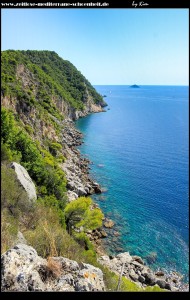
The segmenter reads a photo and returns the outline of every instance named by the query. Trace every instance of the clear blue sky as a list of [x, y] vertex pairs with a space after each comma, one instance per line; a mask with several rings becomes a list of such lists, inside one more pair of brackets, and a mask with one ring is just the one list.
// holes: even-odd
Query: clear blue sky
[[188, 9], [2, 9], [2, 33], [2, 50], [12, 49], [21, 50], [33, 49], [38, 50], [52, 50], [58, 53], [64, 59], [68, 60], [74, 64], [92, 84], [115, 84], [166, 85], [188, 85], [189, 46], [188, 35], [189, 37]]

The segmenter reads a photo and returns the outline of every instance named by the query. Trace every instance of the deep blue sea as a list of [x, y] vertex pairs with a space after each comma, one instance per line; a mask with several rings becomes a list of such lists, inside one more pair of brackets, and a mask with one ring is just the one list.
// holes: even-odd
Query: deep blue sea
[[[84, 143], [79, 148], [83, 155], [87, 156], [93, 163], [91, 167], [91, 176], [106, 190], [102, 194], [93, 196], [94, 201], [100, 206], [106, 217], [111, 218], [116, 224], [110, 232], [110, 237], [104, 240], [107, 251], [112, 254], [128, 250], [132, 255], [140, 255], [154, 269], [161, 268], [168, 271], [175, 270], [183, 274], [188, 282], [189, 264], [189, 175], [188, 169], [189, 159], [189, 134], [188, 130], [189, 118], [188, 86], [143, 86], [135, 89], [128, 86], [94, 86], [100, 94], [108, 96], [105, 99], [108, 105], [105, 112], [90, 115], [77, 121], [76, 124], [78, 128], [84, 135]], [[114, 237], [114, 231], [118, 231], [120, 236]]]

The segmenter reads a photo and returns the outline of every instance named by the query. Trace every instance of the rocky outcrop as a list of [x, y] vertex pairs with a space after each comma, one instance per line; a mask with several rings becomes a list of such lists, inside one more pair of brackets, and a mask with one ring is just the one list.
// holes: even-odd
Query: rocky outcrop
[[30, 202], [31, 203], [35, 202], [35, 201], [37, 198], [36, 189], [34, 184], [26, 169], [22, 166], [19, 164], [15, 162], [12, 162], [10, 166], [15, 172], [18, 180], [21, 186], [22, 186], [26, 193], [27, 197]]
[[1, 285], [2, 291], [104, 291], [105, 289], [103, 278], [103, 274], [101, 270], [89, 264], [81, 263], [80, 265], [75, 261], [62, 257], [52, 257], [47, 260], [39, 257], [35, 249], [27, 245], [22, 244], [18, 244], [1, 256], [1, 268], [2, 272], [1, 281]]
[[137, 256], [131, 256], [128, 252], [124, 252], [119, 254], [115, 256], [109, 256], [105, 255], [98, 258], [99, 263], [108, 267], [112, 271], [119, 275], [123, 267], [123, 276], [124, 276], [137, 284], [142, 288], [147, 286], [151, 286], [158, 285], [160, 288], [173, 291], [184, 291], [188, 290], [188, 287], [181, 283], [182, 276], [174, 272], [167, 274], [163, 271], [159, 271], [155, 272], [145, 265], [141, 257]]
[[62, 142], [64, 145], [63, 154], [66, 158], [66, 160], [62, 167], [66, 175], [67, 181], [68, 197], [69, 201], [75, 200], [77, 197], [90, 195], [96, 193], [101, 193], [101, 188], [98, 183], [92, 180], [89, 175], [89, 165], [91, 162], [86, 158], [81, 156], [81, 153], [75, 148], [80, 145], [81, 145], [82, 141], [82, 134], [74, 127], [74, 123], [68, 120], [64, 122], [64, 128], [62, 132]]
[[112, 220], [108, 219], [106, 219], [105, 223], [104, 221], [104, 226], [107, 228], [112, 228], [114, 226], [114, 222]]
[[[88, 94], [88, 95], [85, 102], [84, 103], [84, 109], [82, 110], [77, 110], [70, 105], [66, 102], [56, 97], [52, 97], [52, 101], [54, 102], [56, 106], [63, 115], [65, 115], [67, 120], [74, 121], [82, 117], [84, 117], [88, 115], [88, 114], [100, 112], [104, 111], [103, 106], [107, 105], [105, 103], [99, 104], [95, 104], [92, 97]], [[86, 92], [87, 94], [87, 91]]]

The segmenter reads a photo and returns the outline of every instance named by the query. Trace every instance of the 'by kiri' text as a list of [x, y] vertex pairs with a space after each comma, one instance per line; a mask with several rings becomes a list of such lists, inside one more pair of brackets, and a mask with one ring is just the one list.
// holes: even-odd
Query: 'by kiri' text
[[142, 1], [138, 2], [138, 3], [134, 1], [132, 2], [132, 6], [136, 8], [137, 7], [139, 7], [148, 6], [149, 4]]

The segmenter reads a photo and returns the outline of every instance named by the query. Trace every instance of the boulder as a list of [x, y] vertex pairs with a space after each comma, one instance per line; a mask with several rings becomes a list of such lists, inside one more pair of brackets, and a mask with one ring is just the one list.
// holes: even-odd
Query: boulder
[[131, 270], [130, 270], [129, 274], [130, 278], [134, 281], [138, 281], [139, 276], [137, 275], [133, 269]]
[[35, 202], [37, 198], [36, 189], [34, 184], [26, 169], [22, 166], [19, 164], [15, 162], [12, 162], [10, 166], [15, 172], [18, 180], [20, 184], [26, 192], [28, 199], [31, 203], [33, 203]]
[[106, 220], [108, 221], [104, 222], [104, 226], [107, 228], [112, 228], [113, 227], [115, 223], [111, 220]]
[[106, 238], [107, 236], [107, 235], [106, 231], [102, 229], [100, 232], [101, 236], [101, 238]]
[[95, 193], [100, 194], [98, 193], [102, 193], [102, 191], [100, 185], [96, 182], [93, 182], [92, 184], [93, 190], [94, 188]]
[[134, 261], [135, 261], [143, 265], [144, 265], [144, 262], [140, 256], [132, 256], [133, 260]]
[[68, 181], [67, 184], [67, 188], [71, 190], [72, 192], [75, 188], [75, 183], [72, 181]]
[[117, 237], [120, 236], [120, 233], [116, 231], [115, 230], [113, 234], [115, 234], [113, 235]]
[[142, 271], [144, 269], [143, 266], [143, 265], [136, 261], [132, 261], [132, 265], [133, 265]]
[[165, 275], [163, 271], [158, 271], [154, 274], [159, 277], [161, 276], [164, 276]]
[[123, 252], [125, 253], [121, 253], [116, 256], [116, 258], [122, 262], [129, 263], [131, 263], [132, 259], [131, 254], [130, 256], [129, 252]]
[[24, 291], [22, 292], [31, 291], [104, 291], [105, 289], [103, 278], [103, 274], [101, 270], [89, 264], [81, 263], [80, 265], [75, 261], [62, 257], [52, 257], [47, 260], [39, 257], [35, 249], [30, 246], [22, 244], [18, 244], [3, 254], [1, 258], [1, 267], [2, 271], [1, 282], [2, 291]]
[[87, 193], [84, 188], [83, 186], [75, 186], [75, 189], [74, 190], [76, 194], [80, 197], [80, 196], [84, 196], [88, 194]]
[[95, 186], [93, 187], [96, 194], [98, 194], [102, 193], [102, 190], [100, 186]]
[[141, 275], [139, 275], [138, 280], [139, 282], [144, 283], [145, 283], [145, 277]]
[[165, 285], [165, 289], [171, 290], [172, 288], [170, 283], [166, 283]]
[[40, 257], [38, 257], [37, 252], [32, 247], [22, 244], [18, 244], [12, 248], [2, 255], [1, 260], [1, 268], [2, 272], [1, 283], [2, 291], [43, 291], [45, 288], [44, 284], [40, 277], [39, 270], [41, 265], [46, 265], [46, 261]]
[[[156, 281], [156, 284], [161, 288], [165, 289], [166, 287], [166, 282], [167, 281], [163, 280], [160, 279]], [[167, 286], [168, 287], [169, 287], [168, 283]]]
[[155, 284], [156, 282], [155, 276], [151, 273], [146, 273], [145, 276], [145, 280], [146, 284], [151, 286]]

